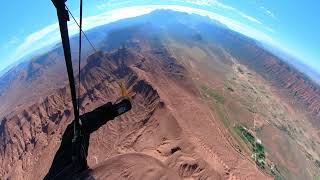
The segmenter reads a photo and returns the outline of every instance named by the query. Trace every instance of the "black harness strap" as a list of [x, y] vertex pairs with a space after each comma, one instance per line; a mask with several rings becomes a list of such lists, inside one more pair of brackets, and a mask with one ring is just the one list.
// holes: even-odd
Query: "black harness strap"
[[[82, 0], [80, 0], [80, 19], [79, 34], [79, 57], [78, 72], [78, 83], [79, 81], [78, 88], [78, 96], [80, 96], [80, 86], [81, 78], [80, 74], [81, 66], [81, 56], [82, 52], [81, 54], [82, 46], [81, 48], [82, 44]], [[80, 114], [80, 103], [78, 98], [78, 108]]]
[[67, 21], [69, 21], [69, 17], [68, 12], [65, 8], [65, 1], [67, 0], [52, 0], [53, 3], [57, 9], [57, 13], [59, 22], [60, 31], [62, 42], [64, 53], [67, 70], [72, 99], [72, 101], [74, 112], [75, 119], [79, 120], [79, 112], [77, 106], [76, 90], [75, 85], [75, 81], [73, 73], [73, 69], [72, 64], [70, 47], [69, 36], [68, 32]]
[[[74, 112], [75, 121], [74, 122], [74, 137], [72, 141], [72, 157], [73, 163], [76, 167], [79, 161], [79, 158], [81, 158], [81, 153], [78, 149], [81, 141], [81, 137], [80, 139], [81, 133], [79, 119], [79, 112], [76, 93], [75, 82], [73, 71], [72, 63], [70, 46], [68, 30], [67, 23], [68, 20], [69, 22], [69, 16], [65, 3], [68, 0], [52, 0], [53, 3], [56, 8], [59, 23], [60, 31], [62, 42], [64, 53], [67, 70], [69, 81], [70, 88], [71, 92], [72, 101]], [[77, 167], [76, 170], [78, 169]]]

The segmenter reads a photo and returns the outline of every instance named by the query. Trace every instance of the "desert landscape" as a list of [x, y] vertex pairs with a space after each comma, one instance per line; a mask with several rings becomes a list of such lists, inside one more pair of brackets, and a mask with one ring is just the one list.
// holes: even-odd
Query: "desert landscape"
[[[85, 46], [83, 66], [80, 73], [81, 82], [76, 85], [80, 88], [80, 113], [88, 112], [109, 101], [113, 102], [120, 96], [119, 81], [124, 82], [133, 101], [133, 109], [128, 113], [108, 123], [91, 135], [88, 159], [90, 169], [83, 174], [83, 178], [112, 179], [254, 179], [316, 179], [320, 177], [320, 131], [320, 86], [295, 68], [262, 47], [255, 41], [231, 30], [217, 21], [202, 16], [166, 10], [158, 10], [149, 14], [108, 24], [89, 31], [88, 36], [92, 38], [98, 48], [96, 52]], [[72, 107], [62, 49], [59, 43], [54, 49], [17, 66], [0, 78], [0, 176], [4, 179], [42, 179], [48, 171], [66, 126], [73, 120]], [[77, 44], [75, 40], [71, 40], [74, 48]], [[77, 51], [73, 49], [74, 58]], [[76, 66], [77, 59], [73, 59]]]

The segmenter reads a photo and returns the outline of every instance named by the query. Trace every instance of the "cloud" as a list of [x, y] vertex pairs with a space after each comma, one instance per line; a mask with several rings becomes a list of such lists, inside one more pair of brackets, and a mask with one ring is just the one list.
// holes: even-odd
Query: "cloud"
[[97, 5], [96, 8], [100, 10], [102, 10], [108, 7], [114, 7], [116, 5], [123, 5], [129, 3], [130, 3], [130, 1], [124, 0], [104, 0], [104, 2]]
[[247, 15], [244, 13], [240, 11], [236, 12], [244, 18], [252, 22], [262, 25], [263, 23], [255, 18]]
[[269, 27], [265, 27], [266, 30], [272, 33], [276, 32], [275, 31], [274, 29]]
[[213, 5], [214, 1], [212, 0], [186, 0], [185, 2], [191, 3], [194, 4], [201, 6], [208, 6]]
[[278, 18], [274, 15], [275, 14], [263, 6], [260, 6], [260, 9], [267, 15], [275, 20], [278, 20]]
[[241, 16], [243, 18], [251, 22], [256, 23], [262, 25], [262, 22], [251, 16], [250, 16], [243, 12], [233, 7], [222, 3], [217, 0], [186, 0], [185, 2], [201, 6], [204, 6], [215, 7], [230, 11], [233, 13], [234, 13]]
[[[232, 19], [213, 12], [200, 9], [182, 6], [174, 5], [146, 5], [144, 6], [136, 6], [117, 9], [113, 10], [97, 15], [88, 17], [83, 19], [83, 30], [85, 31], [93, 28], [99, 26], [130, 17], [134, 17], [149, 13], [155, 10], [160, 9], [169, 9], [177, 11], [197, 14], [211, 18], [217, 20], [226, 25], [230, 28], [241, 33], [261, 41], [265, 41], [272, 42], [273, 40], [271, 37], [259, 31], [244, 24], [238, 22]], [[60, 37], [58, 23], [54, 23], [42, 29], [27, 36], [22, 43], [17, 48], [11, 60], [16, 60], [21, 58], [33, 52], [51, 44], [56, 43], [60, 41]], [[77, 34], [79, 31], [77, 25], [72, 20], [68, 24], [70, 36]]]
[[12, 45], [16, 44], [19, 40], [19, 38], [15, 36], [14, 36], [9, 40], [8, 44]]
[[[27, 36], [22, 43], [18, 46], [13, 54], [15, 54], [11, 58], [12, 60], [16, 60], [21, 58], [31, 53], [44, 47], [57, 42], [60, 40], [59, 27], [58, 23], [54, 23], [42, 29]], [[95, 16], [88, 17], [83, 19], [83, 30], [85, 31], [101, 25], [107, 24], [121, 19], [142, 15], [151, 12], [155, 8], [137, 7], [132, 8], [122, 8], [103, 13]], [[71, 36], [77, 34], [79, 31], [78, 27], [73, 19], [68, 23], [69, 35]], [[78, 21], [80, 19], [75, 19]]]
[[[117, 21], [122, 19], [139, 16], [142, 15], [147, 14], [155, 10], [157, 8], [150, 6], [133, 6], [135, 7], [131, 7], [121, 8], [113, 10], [97, 15], [89, 17], [83, 19], [83, 24], [84, 30], [88, 30], [98, 26], [106, 24]], [[73, 23], [72, 23], [69, 28], [72, 34], [78, 33], [78, 27]]]
[[58, 31], [58, 27], [59, 29], [58, 23], [57, 23], [50, 25], [40, 30], [29, 35], [24, 39], [23, 43], [19, 45], [16, 49], [12, 58], [13, 59], [19, 59], [28, 54], [48, 44], [53, 43], [56, 38], [57, 40], [59, 36], [55, 36], [53, 39], [53, 34]]
[[14, 37], [10, 37], [12, 38], [5, 44], [3, 46], [4, 49], [8, 49], [13, 46], [17, 44], [19, 42], [19, 38], [16, 36], [12, 36]]

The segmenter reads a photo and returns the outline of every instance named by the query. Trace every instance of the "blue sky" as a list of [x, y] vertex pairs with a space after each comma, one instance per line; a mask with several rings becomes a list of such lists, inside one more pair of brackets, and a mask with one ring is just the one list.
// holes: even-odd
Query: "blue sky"
[[[293, 0], [182, 0], [173, 0], [169, 1], [161, 0], [84, 0], [84, 29], [87, 30], [94, 27], [128, 17], [132, 17], [144, 14], [160, 8], [189, 12], [205, 15], [218, 20], [235, 30], [252, 37], [258, 40], [266, 42], [284, 50], [294, 56], [320, 73], [320, 50], [319, 46], [320, 38], [320, 1], [316, 0], [303, 1]], [[0, 71], [21, 58], [39, 49], [59, 41], [60, 39], [57, 22], [56, 12], [50, 0], [31, 0], [27, 1], [15, 0], [3, 1], [0, 7], [2, 29], [0, 27]], [[79, 12], [78, 5], [78, 0], [68, 0], [67, 4], [71, 11], [77, 16]], [[70, 34], [78, 33], [76, 25], [72, 22], [69, 22]]]

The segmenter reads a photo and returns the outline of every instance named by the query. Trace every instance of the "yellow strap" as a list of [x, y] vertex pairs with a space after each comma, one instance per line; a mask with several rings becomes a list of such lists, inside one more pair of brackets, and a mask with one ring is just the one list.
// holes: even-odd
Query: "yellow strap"
[[128, 94], [127, 90], [123, 81], [122, 80], [119, 84], [118, 82], [121, 92], [121, 96], [124, 97], [129, 97]]

